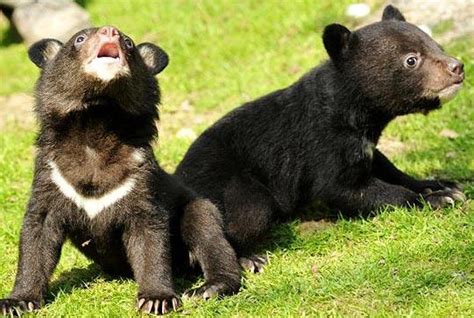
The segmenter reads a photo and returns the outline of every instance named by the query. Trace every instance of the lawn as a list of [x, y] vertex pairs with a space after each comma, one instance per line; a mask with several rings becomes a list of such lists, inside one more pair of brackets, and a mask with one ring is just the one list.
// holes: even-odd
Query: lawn
[[[174, 315], [259, 317], [274, 316], [359, 316], [474, 317], [474, 138], [474, 41], [472, 37], [458, 40], [445, 46], [446, 50], [464, 61], [467, 78], [464, 89], [454, 100], [429, 116], [411, 115], [394, 121], [384, 133], [384, 144], [395, 163], [409, 174], [425, 178], [446, 178], [462, 182], [469, 201], [461, 205], [436, 211], [428, 209], [384, 211], [372, 218], [335, 218], [320, 220], [320, 206], [300, 212], [301, 217], [289, 223], [277, 226], [260, 248], [270, 256], [270, 263], [260, 275], [244, 274], [242, 290], [238, 295], [210, 301], [185, 300], [182, 310]], [[156, 153], [163, 166], [171, 173], [192, 141], [189, 135], [198, 134], [223, 114], [244, 102], [290, 84], [327, 57], [320, 36], [325, 25], [335, 21], [354, 26], [344, 15], [345, 5], [354, 1], [344, 0], [322, 1], [143, 1], [81, 1], [97, 25], [114, 24], [138, 42], [147, 41], [157, 43], [169, 53], [172, 62], [159, 78], [163, 96], [160, 138]], [[65, 245], [59, 266], [53, 277], [47, 304], [37, 315], [51, 317], [117, 317], [136, 316], [134, 301], [137, 287], [134, 281], [108, 278], [70, 245]], [[0, 130], [0, 297], [6, 296], [11, 290], [15, 276], [20, 227], [32, 180], [35, 128], [11, 121]], [[28, 60], [24, 45], [8, 43], [6, 23], [0, 24], [0, 96], [31, 92], [39, 71]], [[202, 281], [187, 282], [178, 277], [177, 283], [179, 290]], [[375, 6], [383, 1], [373, 0]]]

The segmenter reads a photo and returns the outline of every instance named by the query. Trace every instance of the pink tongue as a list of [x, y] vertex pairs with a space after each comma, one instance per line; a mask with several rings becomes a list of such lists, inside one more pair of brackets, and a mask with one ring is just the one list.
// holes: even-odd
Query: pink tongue
[[99, 51], [97, 57], [108, 57], [115, 58], [119, 57], [119, 52], [117, 47], [116, 44], [110, 43], [106, 43], [108, 44], [103, 45]]

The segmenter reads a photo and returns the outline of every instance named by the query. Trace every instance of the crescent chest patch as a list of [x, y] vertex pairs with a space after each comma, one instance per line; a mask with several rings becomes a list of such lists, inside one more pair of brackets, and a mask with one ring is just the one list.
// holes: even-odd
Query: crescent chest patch
[[132, 191], [136, 183], [136, 179], [133, 177], [129, 177], [116, 187], [108, 192], [99, 197], [87, 197], [77, 192], [74, 186], [67, 181], [62, 175], [60, 170], [54, 161], [49, 161], [49, 165], [51, 169], [51, 179], [63, 195], [70, 200], [79, 208], [84, 210], [91, 220], [101, 212], [119, 201]]

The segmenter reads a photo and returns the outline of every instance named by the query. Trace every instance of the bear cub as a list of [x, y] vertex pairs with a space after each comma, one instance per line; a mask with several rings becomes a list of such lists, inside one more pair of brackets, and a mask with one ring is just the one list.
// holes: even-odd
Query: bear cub
[[[80, 31], [65, 44], [53, 39], [40, 40], [29, 49], [29, 57], [42, 71], [36, 87], [36, 114], [39, 121], [39, 132], [33, 186], [21, 233], [18, 270], [13, 291], [7, 299], [0, 300], [0, 313], [16, 315], [37, 309], [43, 304], [50, 276], [59, 260], [62, 245], [67, 238], [83, 253], [110, 274], [132, 276], [138, 283], [137, 309], [147, 313], [163, 314], [176, 309], [180, 302], [174, 290], [172, 276], [176, 264], [187, 262], [189, 251], [200, 261], [203, 248], [192, 245], [202, 240], [203, 231], [193, 233], [192, 240], [179, 235], [181, 214], [203, 216], [213, 228], [219, 229], [221, 220], [216, 209], [209, 201], [201, 199], [162, 169], [155, 160], [151, 144], [157, 135], [156, 121], [158, 117], [157, 106], [161, 97], [155, 76], [168, 65], [168, 56], [162, 49], [150, 43], [135, 44], [130, 38], [114, 27], [105, 26]], [[224, 253], [222, 264], [212, 259], [212, 264], [200, 263], [205, 272], [206, 279], [221, 282], [223, 294], [235, 292], [240, 286], [239, 266], [235, 254], [224, 238], [223, 233], [215, 230], [216, 248]], [[215, 266], [211, 274], [206, 273]]]
[[[394, 117], [412, 113], [427, 113], [438, 108], [453, 97], [462, 86], [464, 75], [462, 63], [446, 54], [436, 42], [416, 26], [406, 22], [399, 10], [390, 5], [384, 9], [382, 20], [352, 32], [340, 24], [327, 25], [323, 34], [323, 42], [330, 59], [310, 71], [294, 84], [248, 103], [232, 111], [204, 132], [192, 145], [177, 168], [176, 175], [197, 192], [215, 203], [223, 216], [225, 233], [239, 256], [247, 256], [255, 243], [278, 217], [283, 217], [317, 200], [347, 212], [373, 211], [385, 206], [415, 206], [428, 202], [434, 209], [466, 199], [457, 183], [437, 180], [418, 180], [398, 170], [376, 147], [383, 130]], [[256, 272], [264, 265], [265, 259], [254, 257], [241, 259], [241, 264]]]

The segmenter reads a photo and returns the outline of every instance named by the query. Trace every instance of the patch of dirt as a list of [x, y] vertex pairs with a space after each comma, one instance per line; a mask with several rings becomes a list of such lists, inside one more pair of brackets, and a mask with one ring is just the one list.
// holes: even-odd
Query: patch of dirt
[[300, 235], [305, 236], [313, 234], [313, 233], [322, 231], [334, 225], [334, 223], [323, 219], [324, 220], [314, 221], [305, 221], [301, 223], [297, 226], [297, 230]]
[[[417, 1], [409, 0], [392, 0], [385, 3], [392, 4], [400, 10], [408, 22], [418, 25], [425, 25], [439, 34], [434, 35], [435, 39], [441, 43], [448, 43], [454, 39], [474, 34], [474, 0], [421, 0]], [[382, 11], [385, 5], [375, 11], [367, 18], [363, 24], [379, 21], [382, 15]]]
[[28, 128], [32, 128], [35, 124], [35, 120], [33, 111], [34, 99], [31, 95], [21, 93], [7, 96], [0, 96], [0, 129], [2, 129], [8, 125], [13, 123], [21, 127]]
[[175, 138], [182, 139], [187, 139], [192, 141], [197, 137], [198, 133], [197, 128], [202, 125], [209, 125], [218, 120], [222, 115], [222, 113], [214, 111], [215, 112], [202, 112], [196, 113], [194, 106], [190, 100], [186, 99], [181, 104], [176, 110], [165, 109], [160, 112], [160, 120], [159, 124], [160, 138], [169, 139]]
[[396, 155], [402, 154], [408, 150], [408, 145], [395, 138], [383, 136], [380, 139], [378, 145], [377, 143], [377, 148], [384, 154], [389, 157]]

